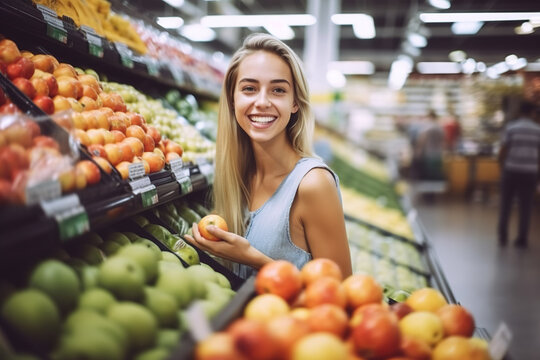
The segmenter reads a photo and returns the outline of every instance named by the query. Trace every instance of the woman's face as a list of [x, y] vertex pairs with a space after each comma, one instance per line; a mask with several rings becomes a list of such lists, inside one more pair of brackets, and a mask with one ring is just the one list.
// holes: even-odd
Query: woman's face
[[239, 65], [237, 78], [234, 93], [234, 108], [236, 119], [239, 125], [253, 141], [263, 143], [279, 137], [285, 138], [285, 130], [292, 113], [296, 113], [298, 108], [294, 100], [294, 86], [291, 71], [287, 63], [278, 56], [272, 53], [264, 51], [258, 51], [245, 57]]

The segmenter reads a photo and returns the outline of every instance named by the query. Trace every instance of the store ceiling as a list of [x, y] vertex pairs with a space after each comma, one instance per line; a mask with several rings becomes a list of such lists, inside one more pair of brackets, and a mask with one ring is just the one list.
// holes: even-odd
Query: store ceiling
[[[338, 60], [367, 60], [374, 63], [377, 72], [387, 72], [397, 56], [404, 53], [403, 47], [408, 30], [417, 22], [419, 12], [540, 12], [540, 0], [451, 0], [451, 7], [447, 10], [439, 10], [429, 5], [427, 0], [342, 0], [340, 13], [366, 13], [373, 17], [376, 30], [376, 37], [372, 39], [356, 39], [351, 25], [341, 25], [339, 31], [339, 51]], [[416, 62], [427, 61], [449, 61], [449, 53], [454, 50], [462, 50], [470, 57], [483, 62], [488, 66], [504, 60], [507, 55], [513, 54], [525, 58], [530, 62], [540, 58], [540, 28], [530, 35], [517, 35], [513, 30], [524, 21], [501, 21], [497, 22], [485, 22], [476, 35], [454, 35], [451, 30], [451, 23], [434, 24], [420, 23], [429, 33], [426, 46], [420, 50], [420, 54], [412, 57]], [[225, 13], [252, 14], [296, 14], [307, 13], [308, 0], [223, 0], [219, 1], [187, 0], [179, 10], [169, 6], [161, 0], [137, 0], [129, 2], [130, 6], [139, 7], [147, 18], [166, 15], [180, 15], [188, 22], [204, 14], [216, 15]], [[230, 54], [239, 46], [244, 36], [253, 31], [264, 31], [264, 29], [237, 28], [233, 30], [217, 29], [219, 39], [207, 44], [211, 49]], [[295, 39], [285, 41], [302, 56], [305, 40], [305, 27], [294, 27]]]

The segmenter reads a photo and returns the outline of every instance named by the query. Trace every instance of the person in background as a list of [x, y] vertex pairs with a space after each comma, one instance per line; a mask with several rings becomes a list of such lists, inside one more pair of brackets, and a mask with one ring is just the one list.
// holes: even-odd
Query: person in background
[[443, 127], [445, 138], [445, 150], [451, 153], [455, 151], [458, 145], [461, 134], [461, 127], [456, 114], [452, 111], [451, 111], [448, 118], [444, 121]]
[[419, 180], [443, 180], [443, 163], [444, 141], [444, 133], [443, 129], [439, 123], [435, 111], [431, 110], [428, 114], [428, 122], [422, 129], [418, 135], [415, 145], [414, 151], [419, 163]]
[[501, 189], [501, 197], [498, 227], [498, 240], [500, 246], [506, 246], [508, 238], [508, 226], [513, 200], [517, 197], [519, 205], [519, 215], [518, 236], [515, 242], [516, 247], [527, 247], [528, 241], [528, 233], [534, 196], [539, 175], [540, 163], [540, 129], [538, 108], [531, 102], [523, 100], [519, 108], [518, 118], [507, 125], [502, 137], [502, 143], [499, 153], [499, 162], [502, 170]]
[[286, 44], [268, 34], [252, 34], [246, 38], [243, 45], [233, 56], [225, 76], [219, 107], [213, 194], [214, 212], [221, 215], [227, 222], [230, 233], [212, 226], [206, 229], [222, 241], [209, 241], [201, 236], [196, 225], [192, 228], [193, 236], [185, 236], [190, 243], [212, 254], [232, 262], [232, 269], [240, 278], [247, 278], [268, 262], [279, 259], [288, 260], [300, 268], [312, 258], [324, 257], [336, 261], [345, 277], [353, 273], [337, 176], [322, 160], [312, 154], [314, 119], [311, 111], [307, 83], [298, 57]]

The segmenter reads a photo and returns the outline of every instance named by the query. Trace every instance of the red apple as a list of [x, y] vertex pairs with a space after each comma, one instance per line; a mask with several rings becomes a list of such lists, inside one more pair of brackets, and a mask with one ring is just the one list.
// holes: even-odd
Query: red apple
[[73, 78], [77, 79], [77, 73], [73, 66], [69, 64], [65, 63], [61, 63], [54, 69], [53, 74], [57, 79], [60, 77], [64, 76]]
[[198, 360], [247, 360], [238, 351], [235, 346], [233, 337], [231, 334], [224, 332], [217, 332], [197, 343], [195, 350], [195, 358]]
[[147, 126], [147, 134], [151, 136], [153, 139], [155, 144], [159, 143], [161, 140], [161, 135], [159, 131], [156, 127], [149, 125], [151, 126]]
[[104, 145], [105, 142], [104, 139], [102, 132], [97, 129], [88, 129], [86, 132], [90, 139], [91, 144], [99, 144]]
[[34, 136], [33, 130], [29, 122], [16, 122], [4, 129], [4, 135], [6, 139], [8, 144], [18, 144], [26, 148], [32, 147], [32, 139]]
[[21, 57], [16, 61], [12, 63], [7, 66], [7, 74], [10, 79], [14, 79], [20, 77], [27, 78], [25, 79], [30, 79], [35, 71], [34, 64], [29, 58]]
[[84, 110], [87, 111], [92, 110], [96, 110], [98, 109], [98, 105], [96, 101], [90, 97], [86, 96], [81, 96], [78, 101], [82, 105]]
[[378, 312], [374, 312], [364, 315], [359, 324], [352, 329], [352, 336], [355, 350], [357, 354], [370, 358], [387, 358], [399, 354], [400, 348], [401, 336], [396, 315], [390, 312], [386, 313]]
[[142, 115], [139, 113], [134, 112], [130, 111], [125, 112], [126, 115], [129, 119], [129, 124], [132, 125], [137, 125], [143, 128], [146, 124], [146, 122]]
[[310, 284], [305, 288], [305, 301], [306, 307], [311, 308], [325, 303], [334, 304], [343, 308], [346, 306], [346, 295], [345, 290], [340, 281], [331, 277], [323, 277], [316, 280]]
[[31, 99], [35, 98], [36, 92], [36, 91], [29, 79], [21, 77], [19, 77], [12, 80], [13, 84], [27, 96]]
[[58, 66], [58, 63], [54, 57], [50, 55], [41, 54], [37, 54], [30, 58], [31, 60], [34, 64], [36, 69], [52, 74], [57, 66]]
[[[71, 98], [78, 99], [78, 89], [77, 84], [81, 85], [75, 78], [68, 76], [55, 76], [58, 84], [58, 94], [67, 98]], [[82, 86], [81, 91], [82, 93]]]
[[55, 106], [53, 101], [49, 96], [43, 95], [36, 95], [38, 96], [34, 97], [33, 102], [46, 113], [49, 114], [53, 114], [55, 111]]
[[112, 172], [112, 166], [105, 158], [98, 156], [93, 156], [92, 159], [97, 163], [100, 168], [104, 170], [107, 174], [111, 174]]
[[181, 159], [181, 156], [176, 153], [171, 152], [166, 154], [166, 163], [170, 163], [171, 160], [176, 159]]
[[264, 323], [254, 320], [243, 318], [235, 320], [227, 329], [227, 332], [232, 335], [234, 345], [240, 354], [251, 360], [270, 360], [275, 359], [278, 350], [275, 346], [273, 340]]
[[276, 346], [281, 359], [290, 359], [292, 354], [292, 350], [296, 342], [311, 332], [310, 328], [306, 320], [300, 319], [288, 314], [271, 319], [267, 324], [267, 329]]
[[18, 60], [22, 56], [16, 44], [12, 40], [6, 39], [2, 39], [0, 42], [0, 61], [1, 61], [7, 64], [10, 64]]
[[255, 284], [255, 289], [258, 294], [272, 293], [279, 296], [288, 302], [293, 300], [299, 294], [302, 289], [302, 282], [300, 272], [296, 266], [290, 262], [283, 260], [277, 260], [264, 265], [259, 271], [256, 277]]
[[473, 334], [475, 327], [474, 317], [472, 315], [467, 309], [460, 305], [454, 304], [447, 304], [438, 309], [436, 313], [441, 320], [443, 325], [445, 336], [460, 335], [460, 336], [469, 337]]
[[80, 168], [75, 167], [74, 169], [75, 177], [75, 186], [77, 190], [81, 190], [87, 187], [87, 181], [86, 176], [82, 169]]
[[391, 305], [390, 306], [390, 311], [391, 311], [396, 314], [399, 320], [408, 314], [413, 311], [412, 307], [411, 307], [407, 304], [404, 302], [397, 302]]
[[[84, 96], [94, 99], [92, 100], [96, 100], [98, 99], [98, 94], [91, 86], [83, 84], [82, 87], [82, 96]], [[97, 105], [97, 100], [96, 102]]]
[[18, 109], [18, 107], [17, 106], [10, 102], [7, 102], [3, 104], [5, 105], [0, 106], [0, 114], [13, 114], [22, 112]]
[[380, 312], [385, 314], [390, 312], [389, 306], [385, 303], [372, 303], [360, 306], [353, 311], [350, 318], [349, 323], [350, 327], [353, 328], [357, 326], [366, 314], [376, 313]]
[[382, 288], [372, 276], [361, 274], [353, 274], [346, 279], [343, 283], [347, 298], [347, 304], [350, 309], [354, 309], [359, 306], [371, 303], [378, 303], [382, 301], [383, 295]]
[[40, 95], [49, 96], [49, 88], [47, 82], [44, 78], [36, 77], [32, 77], [30, 80], [36, 91], [36, 96]]
[[177, 153], [178, 155], [182, 156], [183, 152], [183, 148], [178, 144], [175, 142], [171, 140], [170, 139], [167, 143], [167, 144], [165, 147], [166, 153], [173, 152]]
[[129, 137], [134, 137], [140, 140], [144, 144], [145, 135], [146, 135], [144, 131], [140, 126], [136, 125], [131, 125], [127, 127], [126, 132], [126, 136]]
[[122, 142], [128, 143], [132, 149], [133, 155], [134, 156], [142, 156], [142, 155], [144, 151], [144, 144], [139, 139], [132, 137], [126, 137]]
[[99, 182], [101, 178], [101, 174], [99, 168], [96, 164], [89, 160], [81, 160], [76, 164], [76, 168], [80, 170], [85, 175], [87, 182], [88, 185], [92, 185], [97, 183]]
[[123, 160], [123, 156], [121, 147], [116, 144], [108, 143], [110, 144], [105, 144], [104, 147], [106, 153], [106, 157], [107, 159], [113, 166], [118, 164]]
[[44, 135], [40, 135], [33, 138], [33, 146], [49, 147], [58, 150], [56, 151], [60, 151], [60, 147], [57, 141], [51, 137], [49, 136]]
[[113, 134], [108, 130], [100, 128], [99, 130], [102, 132], [104, 140], [104, 144], [111, 144], [116, 143], [114, 134]]
[[142, 159], [146, 160], [148, 163], [150, 167], [150, 173], [158, 172], [158, 171], [162, 170], [165, 164], [165, 163], [164, 159], [160, 158], [156, 153], [152, 152], [143, 152], [142, 157]]
[[82, 145], [89, 146], [91, 145], [90, 139], [84, 130], [75, 128], [74, 131], [75, 136], [79, 141]]
[[21, 56], [29, 59], [33, 57], [34, 55], [33, 53], [27, 50], [23, 50], [22, 52], [21, 50]]
[[86, 74], [79, 74], [77, 77], [79, 81], [83, 86], [84, 87], [85, 86], [89, 87], [93, 89], [95, 93], [97, 99], [97, 94], [99, 94], [102, 90], [101, 86], [97, 79], [92, 75]]
[[[302, 279], [305, 285], [308, 285], [317, 279], [326, 276], [333, 277], [340, 281], [344, 280], [343, 279], [342, 272], [337, 263], [329, 259], [325, 258], [318, 258], [312, 260], [305, 264], [301, 270]], [[171, 142], [169, 140], [168, 148]]]
[[155, 144], [153, 139], [150, 135], [146, 134], [145, 133], [144, 142], [143, 140], [144, 150], [146, 152], [153, 152], [154, 148], [155, 148]]
[[402, 334], [400, 343], [400, 347], [402, 354], [408, 358], [416, 360], [430, 360], [432, 351], [431, 347], [428, 343], [421, 339], [416, 337], [412, 337], [404, 334]]
[[121, 162], [115, 166], [116, 169], [120, 174], [123, 180], [124, 180], [128, 179], [129, 175], [129, 165], [132, 163], [127, 161], [123, 161]]
[[57, 95], [53, 97], [53, 101], [55, 109], [55, 113], [71, 109], [71, 105], [69, 101], [68, 101], [66, 97], [59, 95]]
[[165, 161], [166, 158], [164, 153], [158, 148], [154, 148], [153, 152], [157, 154]]
[[132, 161], [134, 157], [133, 150], [130, 144], [126, 142], [122, 141], [115, 143], [120, 147], [122, 154], [122, 161], [126, 161], [130, 162]]
[[111, 130], [111, 132], [113, 135], [115, 139], [114, 143], [119, 143], [126, 138], [125, 134], [118, 130]]
[[123, 117], [117, 113], [113, 113], [109, 118], [110, 124], [110, 129], [118, 131], [124, 134], [126, 133], [127, 126]]
[[62, 193], [66, 193], [74, 191], [76, 188], [76, 183], [75, 168], [70, 168], [61, 172], [57, 175], [57, 179], [60, 183], [62, 191]]
[[111, 128], [111, 119], [113, 116], [107, 111], [103, 109], [97, 109], [92, 112], [95, 116], [95, 122], [94, 126], [97, 128], [105, 129], [106, 130], [110, 130]]
[[122, 97], [119, 94], [115, 93], [110, 93], [103, 92], [99, 93], [99, 98], [101, 98], [102, 104], [103, 107], [107, 107], [112, 109], [114, 112], [118, 111], [124, 112], [128, 109], [127, 108]]
[[86, 147], [92, 156], [96, 156], [106, 158], [106, 152], [104, 146], [105, 145], [97, 144], [91, 144]]
[[312, 332], [329, 332], [343, 339], [348, 328], [348, 315], [342, 307], [332, 304], [321, 304], [310, 309], [309, 316], [308, 314], [307, 322]]

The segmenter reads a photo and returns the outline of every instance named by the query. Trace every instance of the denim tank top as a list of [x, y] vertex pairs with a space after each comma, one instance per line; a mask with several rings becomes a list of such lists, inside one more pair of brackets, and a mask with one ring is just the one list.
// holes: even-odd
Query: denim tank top
[[[339, 193], [339, 181], [337, 175], [321, 160], [317, 158], [302, 158], [297, 163], [294, 168], [281, 183], [273, 195], [258, 209], [249, 213], [249, 221], [245, 235], [250, 244], [263, 253], [273, 259], [283, 259], [294, 263], [299, 269], [307, 262], [312, 259], [312, 255], [294, 244], [291, 239], [289, 225], [290, 210], [301, 180], [312, 168], [324, 168], [329, 170], [334, 177]], [[243, 264], [233, 263], [233, 271], [240, 277], [245, 279], [256, 273], [256, 269]]]

